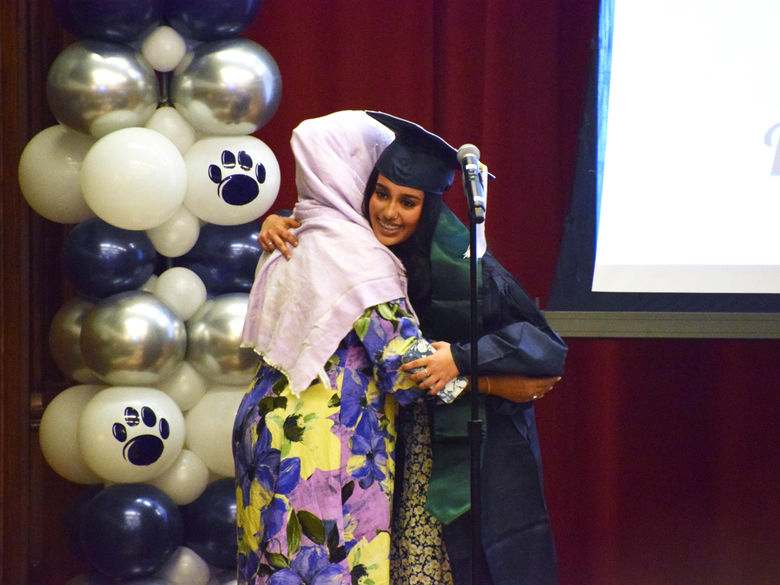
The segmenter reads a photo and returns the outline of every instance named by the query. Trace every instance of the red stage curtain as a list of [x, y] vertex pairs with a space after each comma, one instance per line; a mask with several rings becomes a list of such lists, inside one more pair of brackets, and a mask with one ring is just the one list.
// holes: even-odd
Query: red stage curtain
[[[562, 585], [776, 584], [780, 578], [780, 503], [776, 496], [780, 479], [776, 464], [780, 458], [778, 341], [569, 339], [570, 353], [565, 380], [537, 406], [547, 491], [559, 551]], [[256, 135], [270, 144], [283, 166], [283, 188], [277, 204], [289, 207], [294, 200], [293, 164], [288, 145], [291, 130], [300, 120], [342, 109], [378, 109], [417, 121], [454, 144], [475, 143], [497, 178], [489, 187], [487, 234], [493, 252], [543, 304], [550, 289], [570, 193], [592, 41], [596, 26], [597, 0], [545, 2], [522, 0], [447, 1], [267, 0], [248, 35], [268, 49], [280, 65], [284, 90], [278, 114]], [[456, 184], [447, 201], [464, 218], [464, 198]]]
[[[577, 147], [576, 140], [590, 58], [589, 41], [595, 29], [597, 1], [551, 3], [511, 0], [464, 2], [420, 0], [362, 2], [355, 0], [308, 2], [301, 0], [266, 0], [247, 36], [265, 46], [278, 63], [282, 74], [282, 100], [277, 114], [255, 134], [271, 146], [283, 167], [283, 188], [277, 203], [290, 206], [295, 198], [292, 158], [288, 144], [291, 131], [301, 120], [343, 109], [378, 109], [415, 121], [440, 134], [456, 148], [467, 141], [476, 144], [497, 180], [490, 183], [488, 198], [488, 235], [492, 250], [535, 296], [545, 297], [552, 281], [562, 230], [562, 218], [567, 211]], [[446, 201], [463, 218], [466, 204], [459, 185], [452, 187]]]
[[[558, 545], [562, 585], [776, 584], [780, 576], [780, 505], [777, 494], [780, 477], [776, 464], [780, 458], [778, 341], [569, 339], [570, 353], [565, 379], [537, 408], [545, 465], [546, 490]], [[279, 113], [256, 135], [270, 144], [283, 166], [283, 188], [277, 204], [289, 207], [294, 200], [293, 164], [288, 145], [291, 129], [303, 119], [341, 109], [378, 109], [411, 119], [446, 137], [455, 146], [472, 141], [497, 178], [489, 187], [487, 232], [490, 248], [534, 296], [545, 300], [551, 284], [570, 193], [598, 2], [566, 0], [550, 3], [519, 0], [445, 1], [267, 0], [247, 36], [265, 46], [279, 63], [284, 83]], [[448, 196], [448, 203], [464, 218], [463, 197], [457, 184]]]

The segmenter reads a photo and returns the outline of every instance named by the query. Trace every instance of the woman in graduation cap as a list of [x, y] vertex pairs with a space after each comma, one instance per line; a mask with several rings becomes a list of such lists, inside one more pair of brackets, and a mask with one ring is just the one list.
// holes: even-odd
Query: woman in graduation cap
[[[542, 396], [562, 375], [567, 348], [520, 285], [488, 252], [480, 259], [481, 279], [479, 298], [481, 333], [478, 343], [479, 375], [493, 375], [493, 386], [480, 382], [480, 391], [495, 394], [484, 398], [486, 432], [482, 463], [482, 538], [487, 570], [484, 583], [546, 585], [558, 582], [555, 550], [542, 487], [541, 459], [531, 396]], [[377, 112], [367, 112], [395, 132], [395, 140], [382, 152], [367, 181], [363, 209], [378, 240], [389, 247], [403, 262], [409, 279], [409, 295], [426, 337], [448, 341], [435, 343], [436, 353], [402, 367], [409, 369], [424, 368], [412, 376], [422, 388], [438, 390], [453, 376], [470, 374], [469, 260], [463, 258], [469, 242], [468, 230], [443, 203], [441, 196], [451, 184], [457, 164], [456, 151], [443, 140], [408, 121]], [[471, 411], [468, 401], [461, 400], [460, 409], [452, 405], [437, 407], [415, 405], [406, 410], [399, 432], [399, 443], [404, 443], [404, 464], [399, 466], [394, 520], [392, 578], [394, 583], [425, 582], [424, 576], [442, 555], [438, 541], [442, 526], [456, 585], [471, 583], [469, 456], [466, 426]], [[292, 255], [288, 245], [296, 246], [297, 213], [292, 217], [268, 216], [260, 232], [260, 244], [267, 250], [278, 249], [287, 259]]]
[[400, 371], [403, 355], [423, 342], [407, 296], [403, 263], [377, 239], [361, 209], [366, 181], [380, 153], [393, 139], [393, 132], [361, 112], [348, 111], [302, 122], [292, 135], [299, 199], [295, 208], [300, 246], [289, 263], [278, 252], [262, 255], [250, 294], [242, 341], [261, 356], [261, 364], [238, 410], [233, 432], [233, 451], [237, 471], [238, 583], [282, 585], [305, 583], [316, 585], [389, 582], [391, 508], [394, 488], [395, 416], [398, 403], [407, 404], [425, 396], [408, 373]]

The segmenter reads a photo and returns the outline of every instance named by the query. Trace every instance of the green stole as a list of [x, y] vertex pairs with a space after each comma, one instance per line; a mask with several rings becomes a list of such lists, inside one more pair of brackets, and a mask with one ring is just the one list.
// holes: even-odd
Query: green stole
[[[425, 335], [433, 340], [444, 340], [452, 343], [470, 341], [470, 259], [462, 257], [469, 246], [469, 229], [443, 204], [434, 235], [431, 251], [432, 302], [423, 319]], [[471, 418], [471, 395], [464, 395], [450, 405], [434, 405], [433, 410], [432, 438], [433, 466], [426, 501], [426, 510], [446, 525], [470, 509], [470, 447], [468, 437], [468, 422]], [[481, 261], [478, 276], [481, 285]]]

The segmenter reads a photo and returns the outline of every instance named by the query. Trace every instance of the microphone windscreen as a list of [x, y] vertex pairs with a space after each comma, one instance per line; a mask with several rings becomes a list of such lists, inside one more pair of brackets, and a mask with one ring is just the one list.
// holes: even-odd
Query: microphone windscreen
[[464, 159], [468, 156], [474, 156], [478, 160], [480, 156], [480, 151], [475, 145], [471, 144], [464, 144], [458, 149], [457, 154], [457, 159], [460, 164], [463, 164]]

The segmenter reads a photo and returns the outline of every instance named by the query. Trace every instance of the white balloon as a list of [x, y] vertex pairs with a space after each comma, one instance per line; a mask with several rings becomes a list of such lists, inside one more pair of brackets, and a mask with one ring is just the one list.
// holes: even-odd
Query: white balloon
[[205, 285], [199, 276], [193, 271], [185, 267], [173, 267], [166, 270], [159, 275], [154, 287], [153, 294], [165, 303], [184, 321], [193, 316], [206, 300], [207, 294]]
[[157, 384], [158, 388], [170, 396], [178, 405], [183, 412], [185, 412], [197, 404], [205, 393], [207, 384], [205, 380], [190, 363], [185, 360], [181, 362], [170, 376]]
[[156, 572], [157, 576], [164, 577], [169, 585], [207, 585], [210, 578], [210, 572], [208, 564], [196, 553], [191, 549], [181, 545], [169, 558], [165, 563], [161, 569]]
[[59, 392], [46, 407], [41, 418], [39, 433], [40, 447], [44, 458], [56, 473], [70, 481], [81, 484], [90, 484], [101, 483], [101, 478], [88, 467], [80, 451], [77, 436], [77, 429], [79, 418], [87, 404], [103, 387], [99, 385], [76, 385]]
[[186, 41], [176, 30], [171, 27], [162, 25], [158, 27], [147, 36], [142, 43], [141, 50], [142, 54], [152, 66], [155, 70], [163, 72], [172, 71], [179, 63], [186, 53]]
[[195, 130], [179, 113], [174, 107], [168, 106], [161, 106], [154, 113], [145, 125], [145, 127], [156, 131], [170, 139], [176, 146], [183, 155], [196, 140], [196, 134]]
[[245, 393], [241, 391], [227, 390], [213, 390], [206, 393], [196, 406], [189, 410], [185, 415], [186, 427], [186, 446], [200, 457], [209, 469], [225, 477], [235, 477], [234, 461], [232, 451], [232, 436], [234, 420], [240, 403]]
[[217, 473], [212, 470], [209, 470], [209, 484], [221, 479], [226, 479], [230, 476], [226, 476], [222, 474]]
[[37, 213], [51, 221], [68, 224], [81, 222], [95, 215], [86, 202], [82, 193], [79, 172], [86, 154], [95, 141], [93, 137], [77, 132], [62, 125], [56, 125], [45, 129], [35, 135], [27, 144], [21, 154], [18, 170], [18, 178], [21, 191], [27, 202]]
[[185, 207], [181, 205], [169, 220], [157, 226], [146, 231], [156, 251], [162, 255], [171, 258], [182, 256], [191, 250], [197, 241], [200, 233], [200, 220]]
[[79, 419], [77, 433], [80, 450], [88, 466], [103, 479], [115, 482], [145, 482], [161, 474], [175, 461], [182, 449], [185, 436], [184, 419], [180, 409], [168, 395], [157, 389], [137, 386], [113, 386], [100, 391], [87, 403]]
[[200, 458], [193, 452], [187, 449], [182, 449], [179, 455], [172, 465], [160, 475], [148, 482], [163, 491], [178, 505], [186, 505], [194, 501], [203, 493], [209, 482], [209, 470]]
[[146, 292], [153, 293], [158, 277], [157, 275], [153, 274], [140, 288], [139, 290]]
[[115, 131], [98, 140], [88, 151], [81, 169], [81, 186], [86, 202], [99, 218], [117, 227], [130, 230], [146, 230], [160, 225], [172, 217], [183, 201], [186, 190], [187, 173], [183, 158], [173, 142], [158, 132], [145, 128], [133, 127]]
[[187, 190], [183, 204], [203, 221], [220, 225], [236, 225], [249, 222], [259, 217], [269, 209], [278, 195], [280, 183], [280, 171], [278, 161], [269, 147], [262, 141], [252, 136], [205, 137], [194, 143], [184, 155], [187, 171]]

